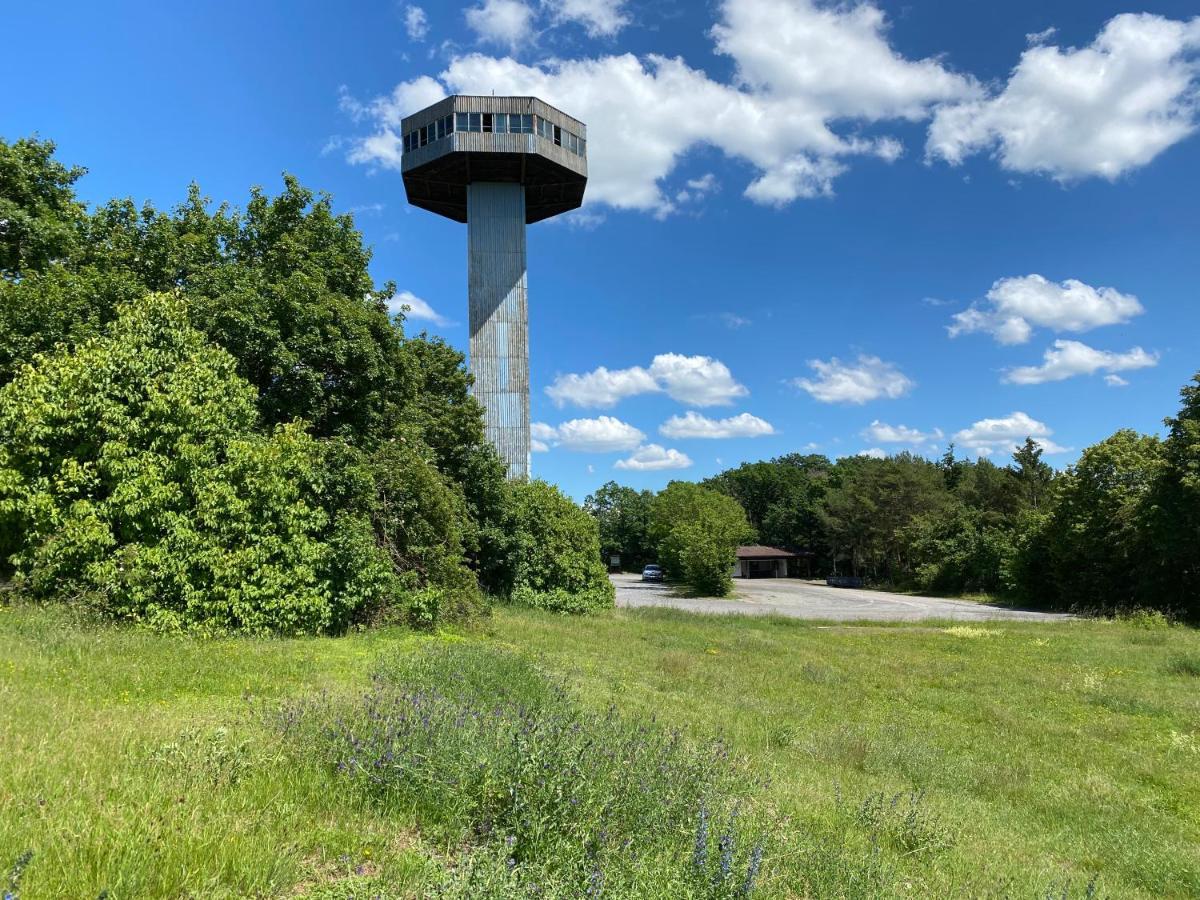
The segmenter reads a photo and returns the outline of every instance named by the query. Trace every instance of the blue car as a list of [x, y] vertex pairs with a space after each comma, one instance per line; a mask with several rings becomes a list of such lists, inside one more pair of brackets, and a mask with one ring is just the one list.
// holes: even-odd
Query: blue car
[[662, 568], [656, 564], [651, 564], [644, 567], [642, 574], [642, 581], [653, 582], [663, 582], [665, 578]]

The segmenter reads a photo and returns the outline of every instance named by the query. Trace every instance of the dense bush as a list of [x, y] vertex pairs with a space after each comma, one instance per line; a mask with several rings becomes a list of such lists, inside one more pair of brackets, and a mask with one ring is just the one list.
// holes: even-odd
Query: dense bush
[[86, 341], [74, 351], [41, 356], [0, 391], [0, 529], [0, 546], [11, 555], [20, 579], [38, 596], [81, 594], [109, 614], [166, 629], [214, 628], [245, 632], [318, 632], [341, 627], [361, 608], [381, 601], [392, 588], [390, 567], [375, 545], [368, 516], [373, 497], [370, 470], [307, 435], [299, 425], [282, 426], [267, 437], [255, 433], [254, 391], [234, 373], [235, 361], [188, 325], [183, 301], [166, 295], [150, 295], [124, 308], [107, 336]]
[[1009, 570], [1014, 550], [1011, 531], [1004, 527], [988, 524], [986, 518], [978, 510], [956, 505], [939, 515], [926, 515], [916, 520], [902, 532], [902, 539], [907, 546], [912, 570], [912, 584], [920, 590], [944, 593], [976, 592], [999, 593], [1006, 588], [1005, 575]]
[[367, 695], [350, 700], [328, 699], [291, 704], [281, 711], [280, 725], [302, 759], [315, 753], [368, 800], [415, 820], [424, 838], [455, 853], [454, 869], [434, 895], [470, 898], [493, 897], [734, 898], [753, 894], [762, 863], [763, 845], [743, 823], [734, 821], [739, 771], [721, 744], [699, 746], [651, 723], [586, 712], [563, 690], [519, 657], [482, 646], [461, 644], [383, 662]]
[[753, 537], [753, 532], [740, 505], [728, 496], [691, 483], [675, 481], [656, 497], [652, 506], [650, 533], [658, 548], [659, 558], [669, 577], [685, 583], [697, 592], [722, 597], [732, 589], [731, 572], [736, 561], [736, 547]]
[[614, 591], [601, 560], [597, 526], [592, 518], [558, 489], [544, 482], [536, 480], [529, 482], [515, 482], [510, 486], [509, 517], [509, 547], [511, 599], [517, 603], [558, 612], [581, 613], [611, 607], [614, 601]]
[[[330, 197], [314, 195], [288, 176], [276, 198], [255, 188], [244, 211], [210, 204], [193, 185], [182, 205], [170, 212], [115, 199], [91, 211], [75, 199], [74, 184], [83, 173], [55, 161], [53, 144], [34, 139], [0, 144], [0, 387], [31, 365], [58, 378], [70, 353], [114, 353], [119, 314], [158, 291], [181, 298], [173, 321], [181, 363], [175, 373], [121, 355], [111, 384], [98, 373], [90, 384], [123, 411], [118, 423], [80, 407], [79, 445], [48, 411], [45, 426], [26, 427], [13, 452], [51, 468], [79, 454], [83, 473], [70, 472], [44, 490], [10, 479], [0, 525], [0, 578], [19, 567], [23, 582], [47, 598], [114, 584], [98, 567], [119, 548], [138, 546], [137, 561], [114, 561], [121, 579], [140, 581], [117, 590], [136, 617], [167, 627], [180, 623], [163, 611], [183, 601], [130, 599], [155, 589], [170, 563], [181, 568], [177, 581], [245, 596], [234, 602], [187, 589], [188, 622], [253, 630], [272, 625], [249, 614], [247, 605], [304, 605], [308, 613], [279, 611], [281, 629], [338, 628], [352, 611], [427, 625], [466, 617], [482, 608], [479, 585], [493, 592], [509, 592], [509, 499], [502, 466], [487, 441], [462, 354], [435, 338], [405, 336], [401, 317], [389, 312], [394, 286], [376, 287], [367, 269], [371, 255], [349, 216], [334, 214]], [[169, 425], [200, 444], [196, 459], [171, 460], [163, 438], [139, 439]], [[188, 523], [221, 507], [217, 482], [238, 502], [200, 529], [207, 537], [184, 541]], [[253, 559], [235, 549], [252, 540], [262, 542], [260, 575], [239, 574]], [[365, 553], [372, 530], [378, 547], [343, 576], [336, 571], [340, 558]], [[333, 483], [352, 489], [353, 499], [342, 506], [318, 495]], [[203, 419], [175, 422], [202, 395], [212, 399]], [[103, 469], [101, 497], [70, 478], [89, 478], [92, 464]], [[157, 560], [145, 548], [171, 533], [173, 558]], [[51, 390], [31, 376], [21, 376], [26, 405], [40, 403], [29, 392]], [[298, 529], [306, 538], [274, 545], [267, 531]], [[164, 414], [149, 400], [165, 392], [180, 408]], [[390, 562], [384, 595], [375, 587], [379, 560]], [[296, 504], [323, 511], [317, 517], [284, 514]], [[280, 455], [278, 472], [265, 477], [271, 454]], [[262, 535], [242, 516], [264, 516]]]
[[467, 518], [464, 499], [442, 476], [426, 454], [430, 452], [421, 442], [401, 438], [380, 446], [371, 459], [377, 497], [373, 517], [379, 543], [391, 559], [402, 591], [399, 608], [380, 608], [382, 616], [395, 616], [413, 625], [427, 627], [442, 621], [463, 621], [475, 617], [484, 607], [477, 580], [466, 565], [463, 532]]

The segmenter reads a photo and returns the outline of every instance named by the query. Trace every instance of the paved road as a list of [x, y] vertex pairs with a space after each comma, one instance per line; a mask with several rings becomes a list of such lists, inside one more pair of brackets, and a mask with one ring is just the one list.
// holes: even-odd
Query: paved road
[[706, 613], [777, 614], [793, 618], [833, 620], [913, 621], [927, 619], [945, 619], [965, 621], [1007, 620], [1049, 621], [1070, 619], [1068, 615], [1009, 609], [964, 601], [912, 596], [876, 591], [834, 588], [811, 582], [788, 579], [735, 579], [734, 597], [715, 599], [677, 597], [668, 585], [641, 582], [639, 575], [622, 574], [611, 576], [616, 588], [616, 604], [622, 607], [666, 607]]

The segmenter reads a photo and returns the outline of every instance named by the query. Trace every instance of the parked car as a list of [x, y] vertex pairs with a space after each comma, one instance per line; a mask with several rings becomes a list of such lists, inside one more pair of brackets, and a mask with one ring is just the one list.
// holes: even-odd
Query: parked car
[[662, 568], [656, 564], [651, 564], [644, 567], [642, 574], [642, 580], [649, 582], [663, 582], [665, 578]]

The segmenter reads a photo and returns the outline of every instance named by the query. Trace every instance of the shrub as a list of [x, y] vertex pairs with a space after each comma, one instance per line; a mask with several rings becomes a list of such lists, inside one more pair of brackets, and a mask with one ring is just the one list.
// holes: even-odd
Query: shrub
[[753, 532], [740, 505], [731, 497], [690, 483], [675, 481], [656, 497], [652, 505], [650, 533], [658, 548], [659, 558], [669, 576], [681, 580], [700, 593], [723, 596], [732, 589], [730, 571], [735, 563], [737, 545], [753, 538]]
[[369, 693], [351, 700], [324, 699], [285, 706], [280, 722], [297, 754], [314, 752], [370, 802], [414, 817], [424, 837], [458, 851], [454, 869], [435, 889], [435, 896], [488, 897], [639, 897], [744, 897], [753, 891], [762, 859], [762, 842], [736, 817], [734, 791], [739, 773], [722, 745], [697, 746], [651, 723], [583, 711], [560, 686], [516, 655], [477, 645], [459, 644], [388, 660], [378, 669]]
[[75, 352], [40, 356], [0, 391], [0, 506], [0, 549], [10, 555], [20, 580], [38, 596], [85, 595], [107, 614], [167, 630], [214, 629], [253, 633], [329, 631], [343, 627], [359, 609], [381, 600], [392, 588], [390, 566], [375, 546], [368, 516], [372, 495], [370, 472], [338, 444], [309, 438], [300, 423], [283, 426], [267, 437], [255, 434], [254, 392], [234, 372], [234, 360], [189, 326], [183, 302], [166, 295], [150, 295], [124, 308], [107, 336], [84, 341]]
[[462, 524], [468, 519], [463, 498], [438, 471], [426, 454], [432, 453], [416, 435], [387, 442], [374, 453], [371, 462], [376, 493], [373, 517], [377, 539], [396, 569], [400, 591], [395, 606], [379, 610], [381, 618], [395, 617], [419, 627], [428, 627], [445, 620], [469, 620], [485, 607], [475, 576], [466, 566]]
[[559, 612], [581, 613], [613, 606], [615, 592], [601, 561], [598, 530], [594, 519], [556, 488], [542, 481], [516, 482], [511, 485], [509, 516], [511, 583], [511, 599], [515, 602]]

